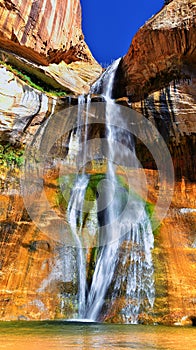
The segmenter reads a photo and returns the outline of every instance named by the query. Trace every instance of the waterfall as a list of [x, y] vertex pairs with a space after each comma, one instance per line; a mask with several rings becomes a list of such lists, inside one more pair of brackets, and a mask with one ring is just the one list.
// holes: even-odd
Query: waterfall
[[[77, 259], [78, 273], [79, 277], [78, 280], [79, 292], [79, 296], [78, 305], [79, 303], [78, 311], [80, 318], [84, 318], [85, 308], [85, 300], [86, 278], [86, 264], [83, 249], [81, 233], [82, 233], [82, 220], [83, 204], [86, 191], [88, 183], [88, 176], [84, 174], [78, 177], [74, 185], [73, 192], [72, 192], [68, 206], [68, 219], [71, 229], [77, 251]], [[79, 225], [77, 224], [79, 220]]]
[[91, 88], [91, 92], [95, 94], [101, 94], [104, 98], [106, 100], [112, 100], [113, 84], [116, 72], [120, 62], [121, 58], [115, 60], [105, 71], [97, 81], [93, 84]]
[[[81, 156], [81, 152], [77, 153], [79, 158], [82, 156], [83, 160], [82, 163], [83, 167], [81, 172], [77, 176], [73, 188], [69, 201], [67, 210], [68, 216], [68, 220], [77, 251], [78, 280], [78, 290], [79, 288], [78, 296], [78, 313], [80, 318], [84, 318], [85, 314], [85, 306], [86, 276], [86, 260], [85, 253], [83, 247], [82, 235], [83, 219], [83, 208], [85, 197], [86, 192], [89, 181], [89, 176], [85, 173], [86, 153], [87, 153], [86, 149], [88, 129], [88, 110], [90, 101], [89, 97], [87, 98], [86, 113], [87, 117], [85, 121], [84, 136], [84, 140], [83, 144], [82, 155]], [[80, 126], [81, 122], [81, 117], [85, 103], [85, 98], [82, 94], [78, 99], [78, 108], [77, 125], [76, 138], [79, 144], [82, 142], [82, 131]], [[80, 159], [78, 160], [77, 164], [80, 164]]]
[[[86, 109], [86, 120], [83, 130], [79, 127], [77, 129], [77, 136], [82, 143], [82, 149], [79, 153], [83, 166], [76, 178], [71, 193], [68, 206], [68, 220], [77, 251], [78, 289], [78, 317], [84, 319], [99, 320], [101, 314], [108, 303], [106, 298], [110, 298], [110, 309], [114, 305], [116, 298], [120, 297], [123, 289], [124, 297], [124, 302], [120, 312], [125, 322], [138, 323], [138, 315], [144, 310], [153, 307], [154, 297], [153, 265], [151, 252], [154, 242], [151, 224], [146, 211], [145, 202], [135, 194], [127, 192], [119, 182], [117, 172], [116, 159], [122, 159], [122, 164], [126, 158], [131, 167], [135, 169], [139, 168], [139, 162], [136, 156], [133, 136], [129, 132], [125, 121], [121, 119], [120, 108], [112, 99], [112, 92], [115, 75], [120, 59], [112, 64], [92, 87], [91, 93], [101, 93], [106, 103], [105, 117], [107, 146], [107, 170], [102, 184], [104, 196], [97, 199], [97, 215], [99, 224], [98, 233], [99, 246], [97, 253], [93, 275], [90, 283], [87, 283], [87, 268], [86, 263], [88, 251], [84, 248], [83, 239], [83, 217], [85, 197], [90, 182], [90, 176], [85, 170], [88, 133], [88, 116], [89, 106], [91, 102], [88, 96], [86, 106], [84, 97], [80, 97], [78, 108], [78, 125], [84, 108]], [[122, 210], [124, 198], [127, 202], [126, 210]], [[123, 143], [123, 150], [118, 148], [118, 143]], [[118, 219], [120, 226], [115, 225]], [[99, 210], [100, 206], [106, 210]], [[112, 122], [120, 127], [113, 126]]]

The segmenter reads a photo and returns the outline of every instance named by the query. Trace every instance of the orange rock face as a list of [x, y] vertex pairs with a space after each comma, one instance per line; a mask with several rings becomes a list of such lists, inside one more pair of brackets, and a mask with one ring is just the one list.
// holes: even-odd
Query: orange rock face
[[[188, 0], [174, 0], [165, 2], [166, 6], [140, 29], [135, 37], [128, 53], [122, 61], [120, 66], [116, 95], [131, 96], [132, 108], [136, 110], [152, 121], [164, 138], [171, 153], [175, 172], [175, 184], [173, 198], [168, 212], [155, 236], [155, 245], [153, 255], [156, 296], [153, 310], [148, 314], [139, 315], [140, 323], [152, 323], [177, 324], [190, 323], [196, 319], [196, 250], [196, 238], [195, 165], [194, 157], [195, 137], [196, 90], [195, 85], [195, 2]], [[64, 267], [62, 262], [67, 253], [60, 244], [42, 232], [28, 216], [19, 186], [20, 174], [18, 169], [7, 169], [3, 167], [0, 176], [2, 191], [0, 198], [0, 218], [1, 222], [0, 245], [0, 320], [71, 318], [76, 314], [77, 285], [76, 277], [67, 270], [66, 279], [61, 271]], [[91, 56], [83, 40], [80, 25], [80, 3], [76, 0], [18, 1], [0, 0], [1, 31], [0, 46], [43, 65], [63, 60], [68, 63], [79, 60], [91, 61]], [[1, 68], [2, 82], [1, 110], [3, 116], [1, 126], [5, 141], [17, 140], [28, 143], [37, 131], [39, 126], [57, 109], [64, 107], [54, 100], [25, 86], [9, 72], [5, 68]], [[137, 139], [136, 151], [145, 171], [149, 186], [148, 200], [155, 205], [159, 192], [159, 175], [148, 153]], [[58, 196], [58, 169], [53, 174], [52, 169], [45, 181], [45, 191], [50, 204], [57, 212], [60, 218], [62, 214]], [[111, 313], [107, 314], [105, 320], [109, 322], [122, 322], [120, 311], [126, 302], [122, 297], [117, 300]], [[84, 62], [74, 62], [67, 67], [77, 72], [81, 63], [81, 71], [85, 82], [91, 73]], [[56, 65], [51, 65], [46, 69], [52, 69], [52, 74], [56, 73]], [[35, 109], [32, 117], [32, 103]]]
[[[10, 181], [14, 174], [9, 171], [4, 182], [3, 192], [0, 196], [0, 216], [1, 224], [0, 247], [0, 320], [27, 319], [36, 320], [40, 319], [73, 318], [76, 312], [77, 286], [76, 276], [69, 272], [70, 264], [75, 264], [74, 249], [72, 261], [68, 260], [71, 253], [67, 254], [67, 248], [63, 248], [62, 244], [42, 232], [30, 218], [25, 207], [20, 189], [17, 183], [19, 174], [15, 173], [15, 183]], [[175, 183], [171, 205], [166, 217], [155, 235], [155, 246], [152, 252], [153, 254], [155, 286], [156, 291], [154, 307], [149, 313], [143, 313], [138, 316], [141, 323], [155, 323], [167, 324], [182, 323], [185, 319], [190, 325], [196, 314], [196, 273], [195, 256], [196, 241], [195, 232], [196, 218], [195, 205], [196, 185], [184, 180]], [[44, 189], [49, 202], [60, 218], [61, 212], [56, 199], [58, 188], [58, 172], [50, 170], [46, 176]], [[148, 199], [155, 204], [159, 193], [157, 186], [159, 175], [157, 171], [147, 170], [145, 171], [149, 186]], [[120, 297], [116, 299], [114, 306], [105, 317], [106, 322], [123, 322], [120, 311], [125, 304], [123, 292]], [[44, 215], [44, 208], [41, 208], [40, 216]]]
[[196, 37], [195, 25], [196, 21], [196, 9], [195, 2], [191, 0], [173, 0], [168, 4], [157, 14], [144, 25], [137, 33], [134, 38], [127, 54], [123, 59], [120, 68], [121, 72], [116, 95], [129, 95], [132, 101], [138, 101], [150, 92], [157, 90], [163, 87], [168, 83], [173, 80], [185, 77], [192, 78], [192, 73], [195, 69], [196, 59], [195, 47]]
[[25, 1], [19, 0], [0, 0], [0, 47], [11, 51], [21, 56], [41, 64], [47, 64], [53, 62], [58, 63], [63, 59], [67, 63], [74, 61], [81, 60], [90, 61], [92, 57], [83, 39], [83, 35], [81, 29], [81, 8], [79, 0], [31, 0]]

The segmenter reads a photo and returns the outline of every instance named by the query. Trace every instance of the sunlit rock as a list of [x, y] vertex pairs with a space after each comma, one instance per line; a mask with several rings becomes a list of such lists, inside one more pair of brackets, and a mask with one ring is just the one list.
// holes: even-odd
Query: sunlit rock
[[90, 85], [98, 78], [102, 71], [101, 67], [95, 62], [94, 63], [77, 61], [78, 62], [73, 62], [67, 65], [63, 60], [58, 64], [51, 64], [46, 67], [42, 67], [46, 74], [50, 76], [68, 91], [79, 95], [88, 93], [90, 89]]
[[[0, 67], [0, 80], [1, 84], [0, 99], [0, 139], [6, 141], [6, 140], [15, 143], [16, 141], [20, 142], [29, 140], [35, 132], [37, 128], [45, 118], [46, 114], [48, 115], [54, 111], [56, 101], [45, 94], [38, 91], [30, 87], [19, 79], [11, 72], [4, 67]], [[27, 130], [29, 134], [25, 135], [26, 130], [31, 123], [31, 127]]]
[[84, 40], [81, 28], [81, 6], [79, 0], [74, 0], [36, 1], [30, 0], [24, 3], [22, 0], [18, 1], [11, 1], [3, 0], [1, 3], [1, 8], [0, 12], [1, 24], [0, 28], [1, 32], [0, 47], [9, 50], [35, 62], [41, 64], [47, 64], [51, 62], [59, 63], [63, 58], [67, 63], [80, 59], [87, 61], [93, 57], [87, 51], [87, 47]]
[[123, 58], [119, 69], [118, 86], [115, 93], [117, 97], [128, 95], [132, 101], [137, 101], [144, 98], [148, 94], [166, 86], [170, 82], [175, 80], [186, 79], [192, 80], [195, 76], [195, 65], [196, 61], [195, 50], [196, 34], [195, 30], [196, 12], [195, 2], [191, 0], [173, 0], [164, 7], [141, 27], [133, 39], [127, 54]]
[[[85, 42], [81, 27], [81, 6], [79, 0], [75, 0], [35, 1], [31, 0], [24, 4], [22, 1], [11, 1], [3, 0], [0, 5], [0, 17], [1, 21], [0, 28], [0, 47], [4, 52], [3, 56], [10, 55], [18, 55], [19, 61], [15, 57], [13, 61], [10, 57], [9, 61], [14, 62], [14, 66], [25, 71], [33, 73], [38, 80], [41, 79], [47, 84], [48, 80], [47, 74], [52, 78], [48, 82], [58, 89], [60, 88], [75, 94], [79, 94], [88, 93], [90, 86], [100, 75], [102, 71], [100, 66], [93, 57], [88, 47]], [[78, 62], [74, 66], [72, 62]]]

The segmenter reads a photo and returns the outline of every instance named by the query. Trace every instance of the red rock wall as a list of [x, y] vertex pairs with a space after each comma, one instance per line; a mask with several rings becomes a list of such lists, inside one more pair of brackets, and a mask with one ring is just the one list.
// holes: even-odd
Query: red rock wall
[[120, 68], [118, 83], [118, 89], [116, 89], [116, 97], [129, 95], [132, 101], [137, 101], [144, 97], [150, 92], [158, 90], [166, 85], [173, 80], [185, 77], [191, 78], [191, 71], [195, 70], [196, 58], [195, 46], [196, 38], [196, 32], [195, 28], [196, 20], [196, 9], [195, 2], [191, 0], [173, 0], [168, 4], [156, 15], [151, 19], [138, 31], [133, 40], [128, 52], [123, 59]]
[[90, 59], [90, 53], [86, 53], [86, 45], [84, 41], [81, 26], [81, 8], [79, 0], [29, 0], [25, 1], [21, 0], [0, 0], [0, 47], [11, 51], [38, 63], [45, 64], [52, 62], [58, 63], [63, 59], [68, 63], [72, 61], [81, 60], [86, 60]]

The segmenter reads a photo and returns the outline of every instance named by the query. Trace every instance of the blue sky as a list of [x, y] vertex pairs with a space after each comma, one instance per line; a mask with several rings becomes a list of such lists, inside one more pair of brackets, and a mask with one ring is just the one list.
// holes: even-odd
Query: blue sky
[[112, 0], [81, 0], [82, 8], [82, 17], [83, 32], [85, 36], [85, 39], [91, 50], [95, 58], [103, 65], [110, 63], [113, 60], [124, 55], [128, 51], [132, 38], [137, 31], [151, 16], [159, 11], [163, 7], [164, 0], [118, 0], [120, 1]]

